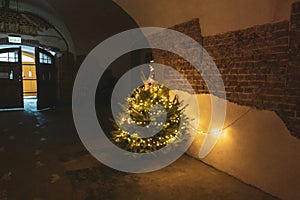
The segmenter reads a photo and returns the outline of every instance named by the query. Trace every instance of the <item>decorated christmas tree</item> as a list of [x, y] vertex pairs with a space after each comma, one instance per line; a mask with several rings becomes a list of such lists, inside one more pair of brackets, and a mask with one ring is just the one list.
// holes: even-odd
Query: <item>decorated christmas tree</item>
[[[144, 81], [144, 85], [137, 88], [130, 97], [128, 97], [125, 105], [122, 105], [123, 112], [119, 114], [118, 123], [115, 123], [115, 128], [112, 133], [112, 137], [115, 144], [121, 148], [130, 152], [141, 153], [150, 153], [170, 145], [175, 145], [188, 138], [187, 130], [188, 124], [188, 119], [184, 114], [185, 107], [182, 102], [179, 101], [179, 97], [173, 94], [169, 88], [154, 81], [150, 75], [147, 81]], [[151, 132], [146, 134], [150, 135], [150, 137], [143, 137], [144, 133], [141, 133], [140, 127], [144, 127], [143, 131]], [[150, 71], [152, 72], [155, 70], [150, 65]]]

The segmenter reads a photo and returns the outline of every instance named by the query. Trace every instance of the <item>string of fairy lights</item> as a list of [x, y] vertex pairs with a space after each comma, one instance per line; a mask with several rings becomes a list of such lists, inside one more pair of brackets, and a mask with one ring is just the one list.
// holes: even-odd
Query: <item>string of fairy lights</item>
[[[184, 113], [186, 107], [183, 102], [179, 102], [178, 96], [176, 94], [173, 99], [170, 99], [170, 93], [173, 93], [166, 86], [159, 84], [153, 80], [154, 76], [154, 69], [150, 64], [150, 75], [147, 81], [144, 81], [144, 85], [137, 88], [130, 97], [127, 98], [127, 104], [122, 106], [123, 110], [123, 113], [119, 113], [118, 123], [115, 123], [115, 127], [112, 133], [114, 143], [121, 148], [130, 152], [141, 153], [147, 153], [156, 151], [167, 145], [172, 144], [176, 145], [179, 142], [188, 138], [190, 134], [187, 132], [193, 130], [198, 134], [207, 135], [216, 133], [221, 133], [234, 124], [250, 112], [251, 109], [248, 110], [224, 128], [216, 130], [205, 132], [196, 128], [191, 125], [190, 120]], [[136, 125], [140, 127], [150, 128], [154, 128], [156, 134], [150, 137], [141, 137], [142, 133], [131, 125]], [[160, 120], [165, 113], [167, 117], [164, 122]], [[161, 105], [156, 108], [155, 105]]]
[[247, 111], [242, 114], [237, 118], [226, 126], [221, 129], [217, 130], [209, 131], [206, 132], [198, 129], [192, 126], [189, 127], [197, 133], [197, 134], [206, 135], [212, 134], [216, 132], [223, 132], [227, 129], [234, 125], [235, 123], [239, 121], [247, 115], [252, 109], [250, 107]]

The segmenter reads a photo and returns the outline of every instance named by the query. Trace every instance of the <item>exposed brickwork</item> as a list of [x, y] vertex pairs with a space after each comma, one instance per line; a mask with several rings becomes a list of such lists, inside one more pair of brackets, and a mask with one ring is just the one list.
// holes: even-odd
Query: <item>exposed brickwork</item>
[[203, 46], [213, 58], [221, 73], [227, 94], [227, 99], [240, 104], [254, 106], [258, 108], [265, 109], [276, 110], [277, 106], [287, 103], [285, 97], [287, 82], [286, 72], [288, 65], [288, 45], [289, 21], [283, 21], [283, 22], [258, 26], [243, 30], [225, 33], [220, 35], [205, 37], [203, 40]]
[[300, 137], [300, 2], [293, 4], [290, 22], [289, 47], [290, 47], [289, 64], [287, 72], [287, 85], [289, 97], [288, 101], [292, 106], [288, 109], [280, 110], [279, 114], [283, 117], [287, 124], [290, 129]]
[[[195, 91], [199, 91], [204, 88], [207, 92], [207, 86], [199, 83], [203, 81], [201, 76], [195, 68], [191, 66], [191, 64], [184, 59], [177, 55], [170, 52], [155, 49], [152, 51], [155, 62], [165, 64], [163, 65], [171, 66], [183, 75], [190, 83]], [[199, 19], [193, 19], [193, 20], [170, 28], [185, 34], [189, 36], [199, 43], [202, 44], [203, 39], [201, 35], [201, 31], [199, 23]], [[175, 86], [175, 89], [181, 89], [184, 87], [186, 88], [183, 81], [179, 79], [177, 75], [171, 71], [165, 71], [163, 74], [163, 79], [168, 82], [172, 82], [172, 85]], [[150, 38], [149, 39], [152, 44], [157, 42], [166, 41], [170, 41], [171, 44], [173, 40], [177, 40], [180, 38], [165, 37], [160, 34], [152, 35], [154, 39]], [[191, 47], [190, 45], [186, 45], [187, 50], [191, 50], [193, 51], [195, 47]], [[198, 59], [191, 60], [195, 62]], [[156, 38], [160, 38], [157, 41]], [[184, 41], [181, 42], [184, 43]]]
[[[300, 2], [292, 5], [291, 21], [284, 21], [272, 24], [268, 24], [256, 26], [242, 30], [234, 31], [212, 36], [201, 37], [201, 31], [199, 27], [199, 21], [195, 19], [191, 21], [171, 28], [186, 34], [198, 41], [204, 47], [215, 62], [221, 74], [225, 87], [228, 100], [239, 104], [274, 111], [281, 117], [293, 134], [300, 136], [300, 35]], [[153, 53], [155, 61], [161, 63], [174, 67], [188, 79], [194, 89], [198, 93], [208, 93], [207, 87], [200, 74], [185, 60], [174, 54], [155, 50]], [[164, 79], [169, 79], [178, 83], [178, 88], [182, 88], [181, 80], [174, 80], [173, 74], [164, 74]]]

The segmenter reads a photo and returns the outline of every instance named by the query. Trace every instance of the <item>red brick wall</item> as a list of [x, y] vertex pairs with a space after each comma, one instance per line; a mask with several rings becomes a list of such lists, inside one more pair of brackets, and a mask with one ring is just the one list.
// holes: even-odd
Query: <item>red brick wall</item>
[[[195, 19], [170, 28], [186, 34], [198, 41], [204, 47], [215, 62], [221, 74], [225, 87], [227, 99], [232, 102], [257, 108], [275, 111], [283, 120], [292, 133], [300, 137], [300, 65], [300, 2], [292, 5], [291, 20], [270, 24], [261, 25], [252, 27], [242, 30], [233, 31], [222, 34], [204, 37], [201, 36], [199, 21]], [[174, 54], [155, 50], [153, 53], [155, 61], [161, 63], [174, 67], [188, 79], [194, 89], [198, 93], [208, 93], [206, 85], [199, 73], [185, 60]], [[165, 79], [170, 79], [174, 78], [172, 74], [165, 74]], [[178, 83], [178, 90], [182, 86], [180, 80], [176, 80]]]
[[288, 102], [290, 106], [285, 110], [283, 110], [279, 113], [283, 118], [286, 122], [293, 133], [300, 137], [300, 2], [293, 4], [290, 22], [289, 45], [289, 64], [287, 72], [287, 93], [289, 96]]

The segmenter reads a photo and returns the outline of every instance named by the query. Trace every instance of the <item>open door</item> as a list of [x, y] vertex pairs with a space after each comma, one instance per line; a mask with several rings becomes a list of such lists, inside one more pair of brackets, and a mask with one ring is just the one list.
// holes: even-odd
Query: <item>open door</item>
[[0, 109], [9, 108], [23, 108], [24, 104], [23, 103], [23, 96], [22, 73], [22, 67], [21, 48], [7, 48], [3, 49], [0, 49]]
[[55, 61], [54, 56], [50, 53], [42, 49], [36, 47], [35, 52], [36, 65], [37, 85], [37, 109], [40, 110], [47, 108], [53, 108], [56, 104], [56, 97], [57, 71], [54, 62]]

